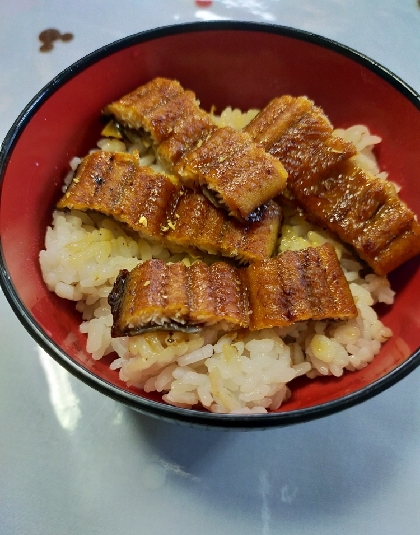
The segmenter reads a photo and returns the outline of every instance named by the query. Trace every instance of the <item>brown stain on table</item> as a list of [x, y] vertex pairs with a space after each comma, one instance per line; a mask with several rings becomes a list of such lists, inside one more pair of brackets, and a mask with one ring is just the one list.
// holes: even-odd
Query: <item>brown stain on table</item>
[[63, 42], [67, 42], [71, 41], [74, 37], [73, 33], [67, 32], [62, 34], [60, 31], [54, 28], [49, 28], [40, 32], [38, 37], [42, 44], [39, 48], [40, 52], [48, 52], [52, 50], [54, 46], [54, 42], [60, 40]]

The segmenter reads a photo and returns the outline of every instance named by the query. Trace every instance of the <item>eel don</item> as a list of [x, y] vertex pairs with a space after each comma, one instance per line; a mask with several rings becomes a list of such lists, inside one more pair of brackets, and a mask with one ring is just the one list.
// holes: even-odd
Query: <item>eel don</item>
[[357, 152], [355, 146], [333, 135], [333, 127], [321, 109], [306, 97], [295, 97], [285, 95], [271, 101], [246, 127], [245, 131], [266, 150], [281, 161], [288, 173], [286, 199], [295, 201], [303, 210], [309, 219], [337, 234], [342, 241], [351, 245], [359, 256], [379, 275], [383, 276], [420, 253], [420, 227], [415, 215], [399, 197], [393, 184], [389, 181], [377, 178], [357, 165], [351, 157]]
[[84, 158], [66, 192], [56, 206], [61, 209], [93, 210], [112, 217], [118, 221], [124, 223], [142, 237], [154, 242], [158, 242], [174, 252], [185, 251], [198, 255], [198, 250], [233, 258], [243, 263], [267, 258], [272, 255], [275, 247], [281, 221], [281, 208], [273, 201], [269, 201], [259, 221], [247, 223], [242, 223], [228, 216], [225, 211], [214, 206], [201, 192], [183, 187], [176, 178], [140, 165], [136, 154], [95, 151]]
[[149, 330], [187, 330], [192, 327], [220, 326], [226, 329], [248, 328], [252, 330], [287, 326], [299, 321], [329, 319], [347, 320], [356, 316], [357, 312], [351, 292], [332, 245], [327, 243], [319, 247], [303, 249], [298, 251], [287, 251], [276, 257], [256, 262], [246, 268], [238, 268], [223, 262], [217, 262], [209, 266], [199, 260], [188, 267], [182, 262], [168, 264], [161, 260], [149, 260], [136, 266], [131, 272], [121, 271], [108, 298], [114, 319], [112, 337], [129, 336]]
[[220, 128], [214, 124], [210, 114], [201, 109], [194, 93], [183, 88], [177, 81], [164, 78], [156, 78], [105, 107], [103, 111], [104, 116], [111, 116], [123, 127], [146, 133], [150, 138], [156, 150], [158, 159], [169, 172], [176, 174], [184, 185], [191, 187], [200, 186], [211, 194], [220, 205], [226, 208], [230, 215], [242, 221], [255, 219], [266, 203], [282, 192], [286, 185], [287, 174], [283, 166], [277, 158], [267, 153], [259, 143], [255, 143], [249, 134], [229, 127]]

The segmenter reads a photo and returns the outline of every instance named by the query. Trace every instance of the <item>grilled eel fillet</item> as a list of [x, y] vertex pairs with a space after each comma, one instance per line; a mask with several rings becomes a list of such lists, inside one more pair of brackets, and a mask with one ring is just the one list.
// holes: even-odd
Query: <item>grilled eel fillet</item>
[[145, 238], [154, 242], [158, 242], [173, 251], [186, 250], [197, 254], [198, 250], [234, 258], [244, 263], [272, 256], [275, 247], [281, 220], [281, 209], [274, 201], [270, 201], [260, 221], [244, 224], [228, 217], [225, 211], [214, 206], [202, 193], [182, 187], [176, 178], [160, 173], [154, 172], [151, 168], [140, 166], [137, 155], [125, 153], [114, 153], [97, 151], [90, 154], [83, 159], [69, 187], [56, 206], [61, 209], [93, 210], [112, 217], [125, 224]]
[[156, 78], [106, 107], [103, 112], [105, 116], [113, 116], [117, 122], [129, 128], [147, 132], [156, 148], [157, 156], [169, 172], [177, 174], [182, 182], [189, 187], [198, 185], [209, 190], [221, 205], [225, 207], [232, 216], [243, 221], [255, 216], [255, 211], [277, 195], [285, 188], [287, 174], [278, 159], [270, 155], [245, 132], [240, 132], [230, 127], [218, 128], [212, 121], [210, 115], [201, 109], [194, 93], [183, 89], [179, 82], [163, 78]]
[[250, 123], [245, 130], [270, 153], [280, 159], [288, 172], [287, 195], [298, 203], [310, 219], [336, 233], [343, 242], [350, 244], [361, 258], [379, 275], [383, 276], [420, 253], [420, 227], [414, 214], [399, 198], [391, 182], [377, 178], [356, 165], [351, 158], [357, 151], [352, 144], [332, 135], [333, 128], [323, 111], [305, 97], [293, 97], [286, 95], [270, 102]]
[[285, 252], [276, 257], [256, 262], [246, 268], [238, 268], [222, 262], [217, 262], [209, 266], [199, 260], [187, 268], [183, 262], [168, 264], [160, 260], [149, 260], [140, 264], [130, 272], [121, 270], [108, 299], [114, 319], [112, 337], [130, 336], [152, 329], [172, 330], [194, 325], [203, 327], [222, 323], [226, 327], [232, 329], [248, 328], [252, 330], [287, 326], [299, 321], [327, 319], [327, 318], [345, 320], [355, 317], [357, 312], [350, 289], [333, 248], [329, 243], [319, 247]]

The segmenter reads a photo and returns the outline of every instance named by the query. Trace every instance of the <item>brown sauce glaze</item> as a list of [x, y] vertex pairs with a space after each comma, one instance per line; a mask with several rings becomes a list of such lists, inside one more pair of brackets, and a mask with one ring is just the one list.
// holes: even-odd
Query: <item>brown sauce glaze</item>
[[53, 28], [49, 28], [40, 32], [39, 36], [39, 40], [40, 40], [42, 44], [39, 48], [40, 52], [48, 52], [53, 50], [54, 44], [55, 41], [60, 40], [63, 42], [67, 42], [73, 40], [73, 34], [68, 32], [63, 34], [58, 30]]

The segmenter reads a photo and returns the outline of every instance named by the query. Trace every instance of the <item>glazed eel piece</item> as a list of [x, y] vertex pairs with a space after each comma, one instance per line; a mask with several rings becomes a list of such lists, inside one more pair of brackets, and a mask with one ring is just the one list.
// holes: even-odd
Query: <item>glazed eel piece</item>
[[383, 276], [420, 253], [420, 228], [416, 216], [398, 196], [394, 185], [389, 181], [377, 178], [357, 165], [351, 157], [357, 152], [354, 146], [333, 135], [333, 127], [321, 109], [305, 97], [293, 97], [285, 95], [270, 102], [250, 123], [245, 130], [270, 153], [281, 160], [288, 173], [286, 198], [294, 200], [304, 211], [309, 219], [337, 234], [342, 241], [352, 246], [358, 255], [379, 275]]
[[281, 221], [281, 209], [274, 201], [270, 201], [260, 221], [244, 224], [228, 217], [225, 211], [214, 206], [201, 192], [188, 189], [182, 186], [176, 178], [162, 173], [157, 173], [148, 167], [140, 166], [138, 156], [134, 154], [115, 152], [95, 151], [84, 158], [66, 192], [56, 206], [61, 209], [92, 210], [112, 217], [150, 241], [160, 243], [174, 252], [187, 250], [195, 255], [200, 251], [234, 258], [243, 263], [270, 257], [274, 250]]
[[285, 252], [276, 257], [256, 262], [245, 268], [238, 268], [223, 262], [217, 262], [209, 266], [199, 260], [188, 267], [183, 262], [168, 264], [161, 260], [149, 260], [136, 266], [132, 271], [121, 270], [108, 299], [114, 319], [112, 337], [131, 336], [150, 330], [185, 330], [215, 325], [230, 329], [248, 328], [252, 330], [287, 326], [299, 321], [326, 319], [346, 320], [357, 316], [357, 311], [349, 287], [333, 247], [329, 243], [319, 247]]
[[177, 174], [183, 184], [190, 187], [199, 186], [208, 191], [210, 195], [234, 217], [242, 221], [255, 219], [268, 201], [282, 192], [286, 185], [287, 173], [279, 160], [269, 154], [245, 132], [241, 132], [229, 127], [220, 128], [215, 125], [208, 113], [201, 109], [194, 93], [183, 88], [177, 81], [164, 78], [156, 78], [105, 107], [103, 114], [113, 118], [124, 127], [147, 133], [156, 149], [157, 157], [168, 171]]

